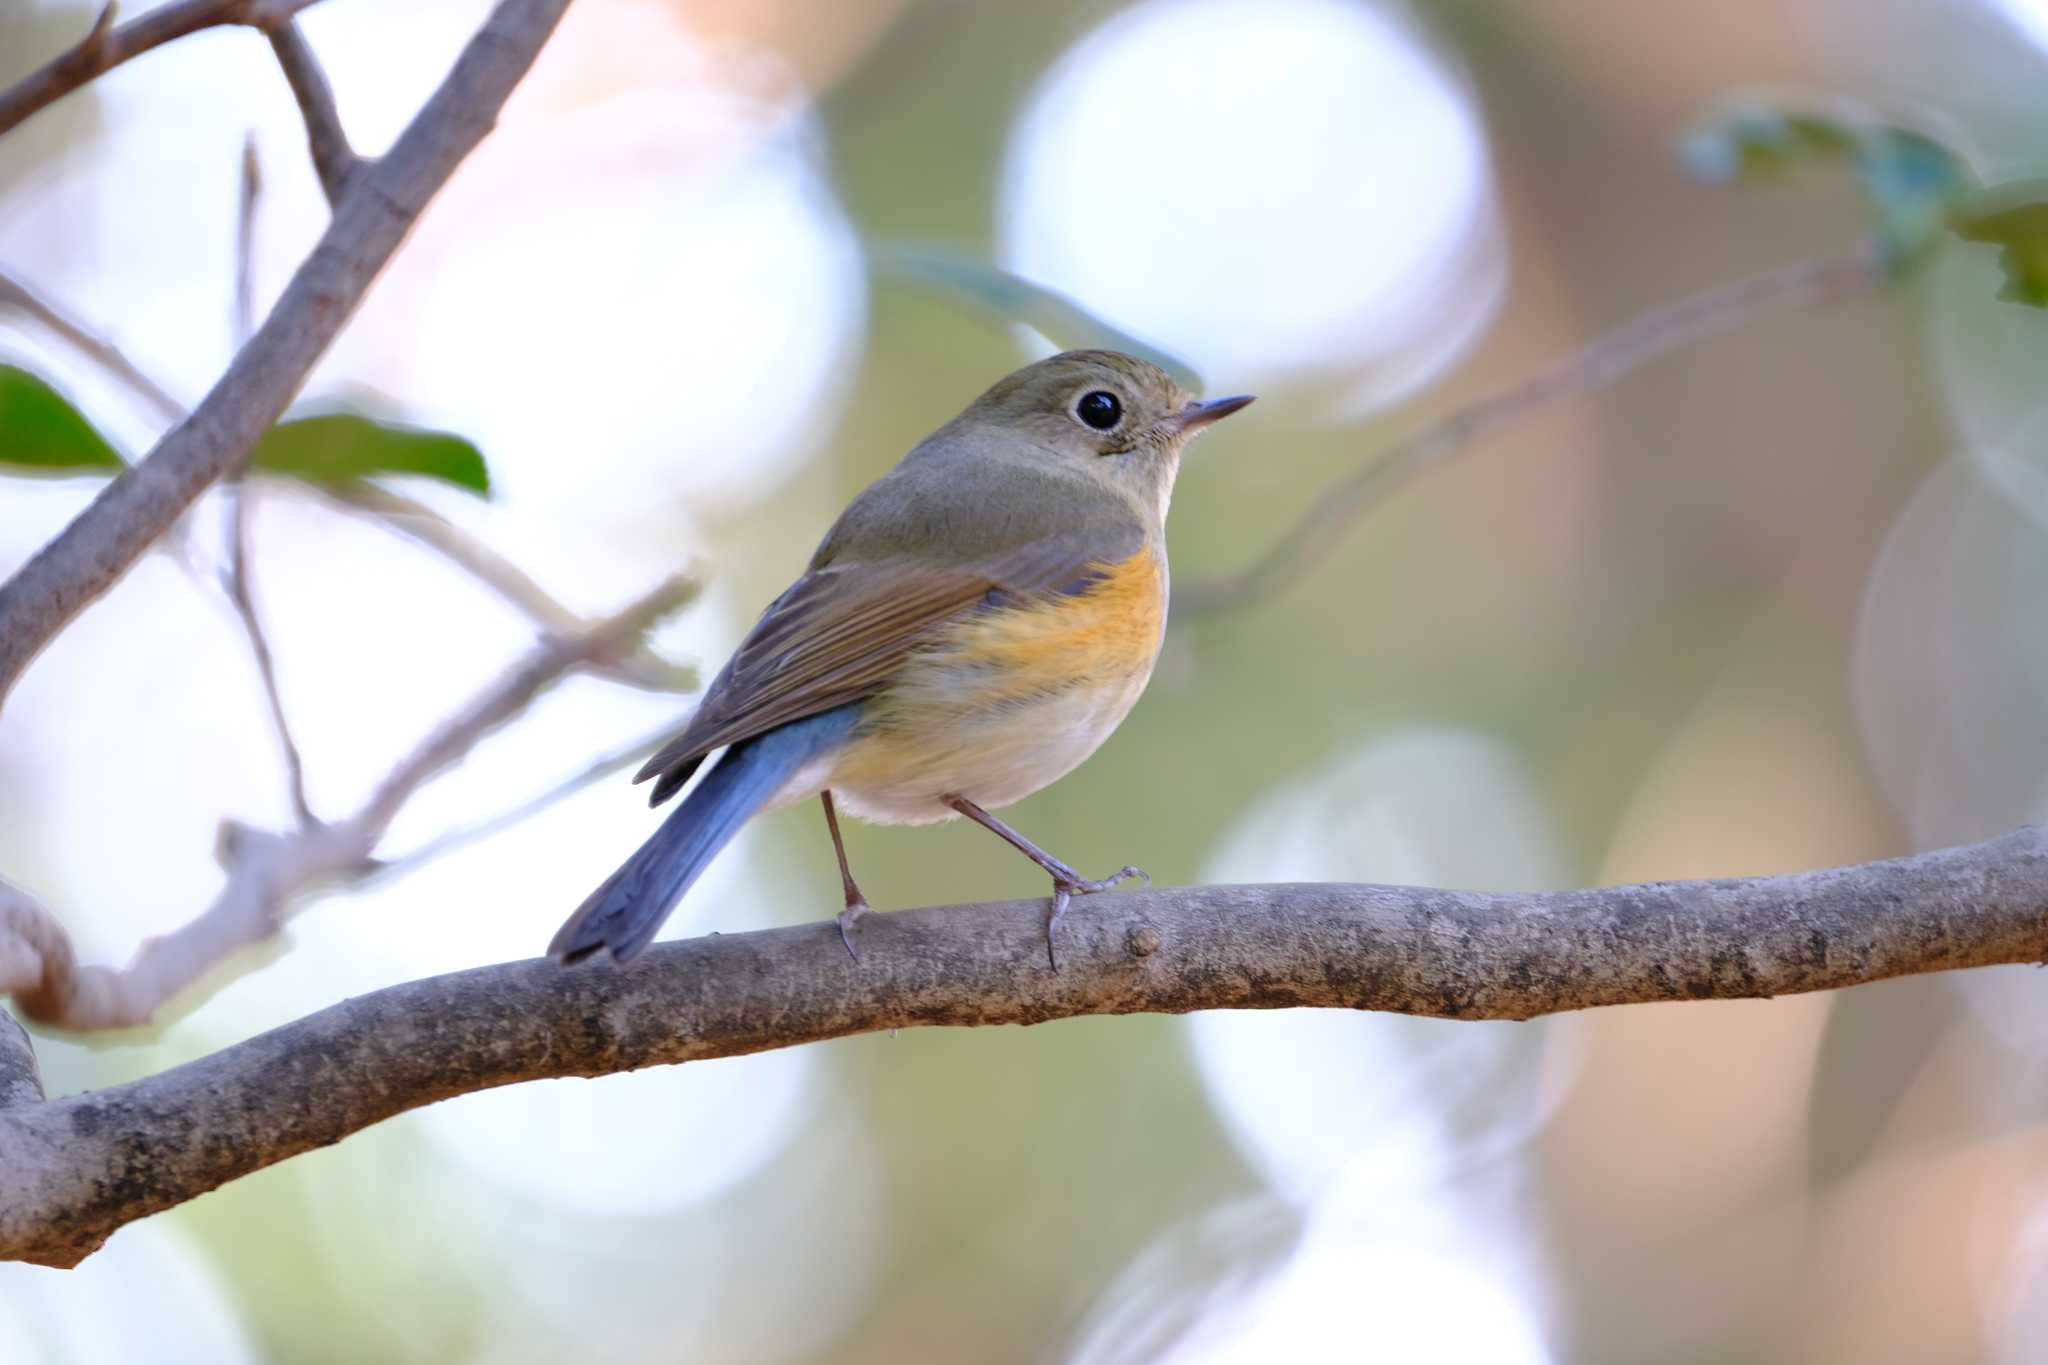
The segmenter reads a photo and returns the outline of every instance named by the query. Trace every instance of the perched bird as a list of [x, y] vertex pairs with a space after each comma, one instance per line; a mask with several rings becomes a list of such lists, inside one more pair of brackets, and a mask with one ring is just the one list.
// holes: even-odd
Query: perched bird
[[605, 950], [618, 962], [638, 955], [707, 864], [755, 813], [818, 796], [833, 840], [846, 897], [838, 928], [851, 955], [854, 923], [868, 908], [848, 866], [835, 806], [876, 823], [921, 824], [968, 816], [1011, 844], [1053, 878], [1046, 950], [1071, 899], [1145, 874], [1128, 865], [1111, 877], [1089, 880], [990, 813], [1044, 788], [1084, 761], [1120, 723], [1147, 684], [1163, 640], [1168, 578], [1163, 526], [1183, 447], [1207, 425], [1250, 404], [1250, 396], [1198, 402], [1155, 365], [1112, 351], [1074, 351], [1047, 358], [1003, 379], [856, 497], [827, 534], [803, 575], [768, 607], [706, 692], [685, 729], [647, 762], [635, 781], [653, 780], [652, 805], [673, 797], [716, 749], [726, 751], [663, 824], [559, 929], [549, 952], [568, 963]]

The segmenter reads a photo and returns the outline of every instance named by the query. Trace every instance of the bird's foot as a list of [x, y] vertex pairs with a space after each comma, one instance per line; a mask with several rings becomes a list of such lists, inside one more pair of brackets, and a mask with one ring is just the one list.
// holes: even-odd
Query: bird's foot
[[842, 942], [850, 958], [857, 963], [859, 959], [850, 932], [858, 920], [872, 909], [864, 898], [856, 894], [848, 897], [845, 907], [835, 918]]
[[1052, 903], [1045, 927], [1045, 940], [1050, 970], [1058, 971], [1054, 939], [1055, 932], [1074, 896], [1100, 893], [1111, 889], [1127, 879], [1136, 878], [1149, 887], [1152, 880], [1144, 870], [1128, 864], [1107, 878], [1083, 879], [1067, 868], [1066, 875], [1054, 874]]

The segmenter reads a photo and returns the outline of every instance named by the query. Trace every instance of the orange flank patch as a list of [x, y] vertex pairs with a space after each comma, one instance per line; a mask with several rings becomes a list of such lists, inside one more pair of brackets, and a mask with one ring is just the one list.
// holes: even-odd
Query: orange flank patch
[[1035, 595], [963, 614], [914, 651], [894, 680], [867, 703], [862, 735], [840, 755], [833, 786], [886, 787], [929, 779], [933, 789], [1020, 793], [1036, 789], [1083, 759], [1120, 720], [1148, 680], [1162, 640], [1166, 604], [1162, 568], [1149, 548], [1121, 562], [1099, 567], [1100, 579], [1078, 593]]
[[918, 663], [971, 675], [989, 692], [989, 701], [1019, 700], [1082, 685], [1118, 685], [1150, 673], [1163, 633], [1165, 606], [1162, 578], [1156, 558], [1148, 548], [1120, 563], [1097, 567], [1101, 577], [1082, 592], [1066, 596], [1050, 594], [970, 614], [920, 653]]

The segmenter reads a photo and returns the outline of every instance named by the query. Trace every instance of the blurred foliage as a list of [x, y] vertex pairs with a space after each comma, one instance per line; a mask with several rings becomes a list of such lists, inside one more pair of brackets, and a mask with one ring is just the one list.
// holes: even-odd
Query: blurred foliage
[[[472, 441], [448, 433], [420, 429], [354, 412], [339, 411], [285, 418], [260, 437], [250, 456], [252, 468], [331, 487], [386, 475], [415, 475], [488, 497], [491, 484], [484, 456]], [[76, 406], [41, 379], [14, 365], [0, 365], [0, 472], [107, 475], [126, 468], [127, 462]]]
[[484, 496], [491, 490], [488, 472], [483, 455], [471, 441], [448, 433], [417, 429], [345, 411], [283, 419], [260, 439], [251, 458], [253, 467], [325, 485], [338, 485], [383, 475], [418, 475]]
[[1693, 173], [1711, 182], [1782, 174], [1809, 160], [1849, 160], [1872, 208], [1876, 246], [1891, 269], [1902, 270], [1920, 260], [1949, 229], [1966, 240], [1998, 245], [2006, 283], [1999, 297], [2039, 307], [2048, 306], [2048, 181], [2028, 179], [1982, 188], [1963, 151], [1932, 134], [1892, 124], [1873, 114], [1842, 105], [1816, 111], [1742, 100], [1684, 139], [1682, 156]]
[[45, 381], [16, 365], [0, 365], [0, 472], [39, 474], [108, 473], [124, 468], [124, 460], [70, 402]]
[[1843, 106], [1796, 109], [1743, 100], [1710, 120], [1683, 142], [1683, 157], [1693, 173], [1712, 182], [1782, 174], [1810, 160], [1848, 160], [1874, 211], [1874, 237], [1885, 261], [1898, 270], [1920, 259], [1946, 224], [1948, 210], [1976, 181], [1963, 154], [1926, 133], [1887, 122], [1875, 114]]
[[1956, 233], [1969, 241], [1997, 245], [2005, 282], [2000, 298], [2048, 308], [2048, 179], [2001, 184], [1968, 197], [1955, 207], [1951, 219]]

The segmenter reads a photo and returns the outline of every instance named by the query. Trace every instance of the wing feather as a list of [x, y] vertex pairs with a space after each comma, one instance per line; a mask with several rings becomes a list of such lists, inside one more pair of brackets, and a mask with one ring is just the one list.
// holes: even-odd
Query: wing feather
[[772, 603], [711, 685], [686, 728], [647, 761], [634, 780], [659, 779], [652, 798], [657, 805], [681, 787], [707, 754], [785, 724], [865, 698], [884, 688], [912, 653], [963, 614], [1062, 590], [1137, 552], [1144, 540], [1135, 524], [1122, 532], [1087, 531], [1046, 537], [977, 563], [944, 566], [914, 557], [832, 562], [808, 572]]

